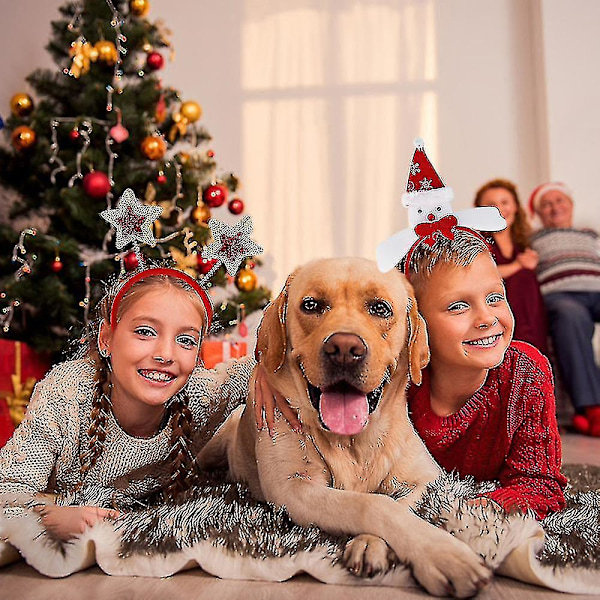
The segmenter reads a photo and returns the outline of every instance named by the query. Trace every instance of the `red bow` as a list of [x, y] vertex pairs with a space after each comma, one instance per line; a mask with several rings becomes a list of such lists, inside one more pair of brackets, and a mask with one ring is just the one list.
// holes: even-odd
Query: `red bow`
[[435, 242], [435, 234], [438, 233], [450, 240], [454, 240], [454, 234], [453, 229], [458, 223], [457, 218], [453, 215], [446, 215], [440, 219], [432, 222], [425, 222], [417, 224], [414, 229], [415, 233], [420, 237], [422, 241], [431, 247]]

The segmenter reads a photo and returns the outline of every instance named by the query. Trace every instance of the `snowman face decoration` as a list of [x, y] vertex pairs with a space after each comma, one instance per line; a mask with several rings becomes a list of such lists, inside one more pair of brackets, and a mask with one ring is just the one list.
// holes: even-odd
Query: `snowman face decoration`
[[413, 227], [419, 223], [436, 221], [452, 213], [451, 202], [439, 202], [425, 202], [409, 206], [408, 211], [409, 222]]

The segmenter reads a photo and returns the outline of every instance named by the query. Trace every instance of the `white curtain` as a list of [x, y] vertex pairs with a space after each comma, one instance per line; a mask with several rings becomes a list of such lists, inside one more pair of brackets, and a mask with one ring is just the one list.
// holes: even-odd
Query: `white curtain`
[[242, 20], [242, 154], [245, 195], [251, 203], [255, 226], [255, 237], [266, 249], [265, 261], [277, 290], [289, 272], [309, 259], [334, 256], [362, 256], [373, 259], [378, 242], [407, 225], [406, 214], [400, 203], [415, 136], [425, 137], [430, 158], [435, 161], [437, 145], [437, 56], [434, 0], [246, 0]]

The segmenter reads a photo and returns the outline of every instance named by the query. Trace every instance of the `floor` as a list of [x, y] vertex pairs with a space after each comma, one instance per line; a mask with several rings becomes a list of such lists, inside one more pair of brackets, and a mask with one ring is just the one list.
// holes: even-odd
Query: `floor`
[[[0, 599], [29, 600], [80, 600], [84, 596], [86, 600], [105, 599], [149, 600], [210, 599], [216, 598], [254, 600], [303, 600], [314, 598], [321, 600], [389, 600], [401, 598], [423, 598], [428, 596], [418, 588], [405, 588], [401, 589], [336, 586], [321, 584], [306, 576], [300, 576], [284, 583], [270, 583], [222, 580], [209, 576], [198, 570], [188, 571], [169, 578], [159, 579], [106, 576], [96, 567], [60, 580], [47, 579], [22, 562], [0, 570]], [[593, 596], [567, 596], [524, 584], [502, 577], [496, 577], [488, 587], [479, 594], [478, 599], [527, 600], [589, 598]], [[564, 463], [584, 463], [600, 465], [600, 440], [567, 433], [563, 437], [563, 451]]]

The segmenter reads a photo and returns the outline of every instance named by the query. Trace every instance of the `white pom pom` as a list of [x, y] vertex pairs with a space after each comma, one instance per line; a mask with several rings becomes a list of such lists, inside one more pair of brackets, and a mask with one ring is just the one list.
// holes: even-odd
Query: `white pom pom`
[[417, 137], [414, 141], [415, 148], [422, 150], [424, 150], [424, 141], [421, 137]]

